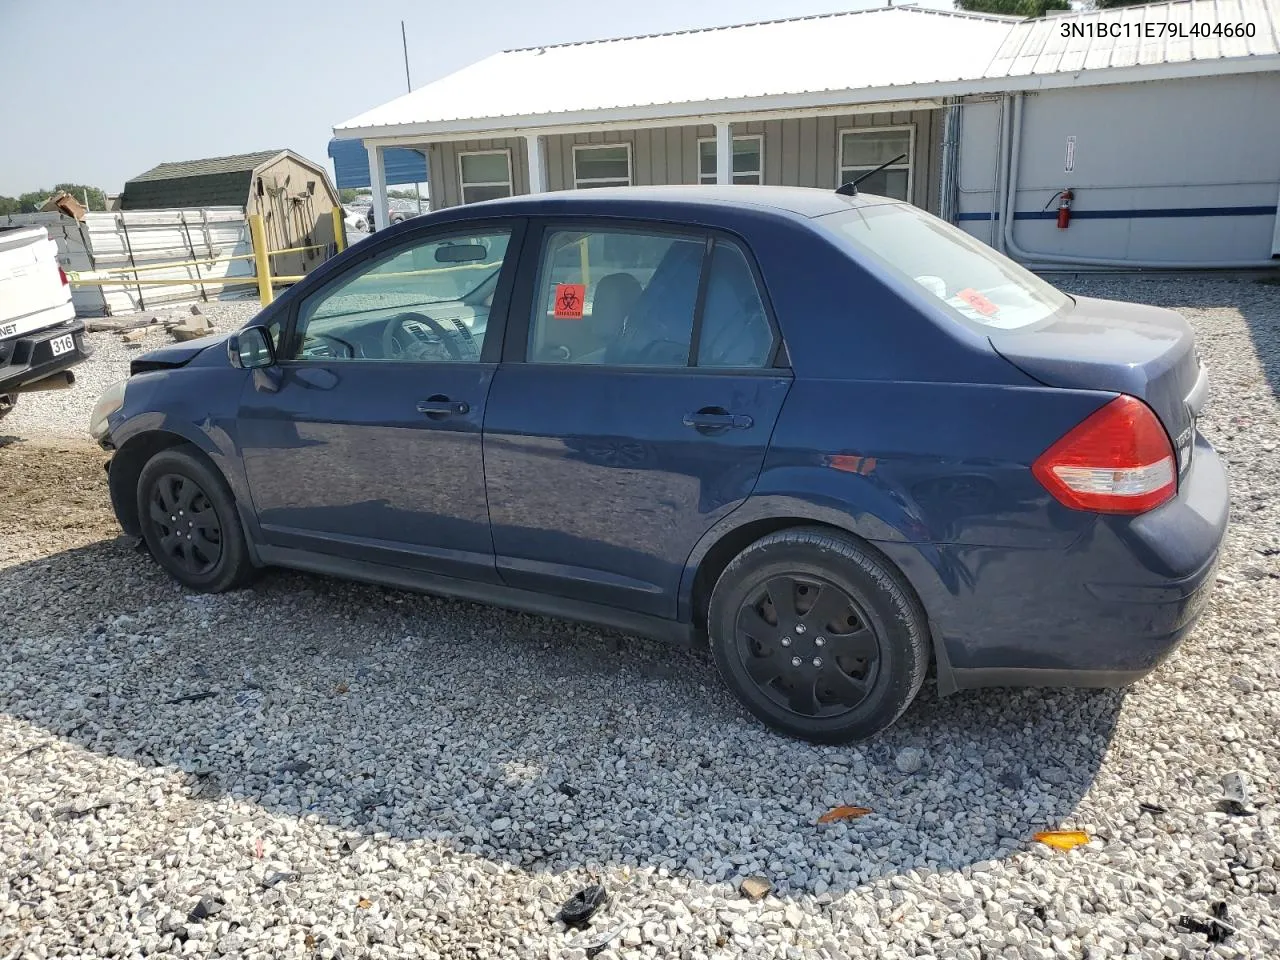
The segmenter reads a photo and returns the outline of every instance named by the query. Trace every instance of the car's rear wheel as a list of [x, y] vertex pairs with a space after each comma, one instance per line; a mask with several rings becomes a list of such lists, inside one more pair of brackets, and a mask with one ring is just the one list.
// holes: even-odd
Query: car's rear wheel
[[727, 566], [714, 588], [707, 617], [711, 648], [720, 673], [747, 709], [766, 724], [782, 732], [816, 742], [837, 743], [871, 737], [893, 723], [916, 697], [927, 669], [929, 651], [926, 618], [912, 592], [885, 560], [854, 538], [827, 529], [805, 528], [779, 531], [751, 544]]
[[137, 491], [138, 518], [145, 542], [154, 558], [172, 577], [190, 589], [203, 592], [220, 592], [240, 586], [251, 576], [253, 569], [233, 497], [223, 478], [192, 447], [185, 445], [160, 451], [141, 470]]
[[18, 394], [0, 394], [0, 419], [2, 419], [14, 409], [18, 401]]

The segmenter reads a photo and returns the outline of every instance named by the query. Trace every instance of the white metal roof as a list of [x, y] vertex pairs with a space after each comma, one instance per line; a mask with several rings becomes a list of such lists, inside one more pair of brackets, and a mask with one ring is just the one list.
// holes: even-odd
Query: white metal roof
[[[1030, 20], [903, 6], [662, 34], [512, 50], [496, 54], [334, 127], [335, 136], [370, 138], [459, 136], [567, 125], [660, 121], [767, 111], [829, 109], [844, 106], [1071, 85], [1109, 83], [1256, 70], [1280, 70], [1280, 0], [1175, 0], [1161, 3]], [[1252, 28], [1250, 37], [1214, 36], [1214, 25]], [[1064, 28], [1085, 27], [1086, 36], [1063, 37]]]
[[[986, 73], [986, 77], [1017, 77], [1079, 71], [1262, 56], [1280, 55], [1280, 0], [1178, 0], [1167, 2], [1015, 22]], [[1253, 27], [1254, 37], [1214, 36], [1214, 26], [1221, 25], [1220, 34], [1237, 32], [1237, 28]], [[1063, 37], [1064, 32], [1087, 35]]]
[[887, 8], [672, 33], [513, 50], [497, 54], [338, 125], [335, 131], [485, 118], [530, 117], [650, 105], [739, 100], [769, 96], [904, 85], [980, 76], [1008, 33], [1012, 18], [905, 7]]

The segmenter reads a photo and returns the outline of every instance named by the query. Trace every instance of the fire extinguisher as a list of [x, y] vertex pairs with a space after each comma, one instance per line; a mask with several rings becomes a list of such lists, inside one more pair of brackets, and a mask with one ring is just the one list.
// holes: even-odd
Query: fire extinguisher
[[1057, 213], [1057, 227], [1060, 229], [1068, 229], [1071, 219], [1071, 205], [1073, 198], [1073, 192], [1070, 188], [1065, 188], [1057, 194], [1059, 201]]

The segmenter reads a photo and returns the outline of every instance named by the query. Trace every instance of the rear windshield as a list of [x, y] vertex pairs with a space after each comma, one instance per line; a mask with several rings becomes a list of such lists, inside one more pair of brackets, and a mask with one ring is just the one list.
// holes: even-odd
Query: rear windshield
[[1040, 278], [970, 235], [911, 205], [896, 203], [857, 207], [820, 217], [814, 221], [857, 248], [859, 254], [878, 262], [904, 279], [912, 281], [937, 298], [954, 316], [989, 329], [1016, 330], [1054, 317], [1072, 306], [1070, 298]]

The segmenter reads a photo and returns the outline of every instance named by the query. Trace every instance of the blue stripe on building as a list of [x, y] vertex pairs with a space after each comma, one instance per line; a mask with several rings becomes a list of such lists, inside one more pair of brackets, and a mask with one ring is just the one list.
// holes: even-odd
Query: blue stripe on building
[[[1232, 217], [1249, 216], [1276, 216], [1278, 206], [1242, 206], [1236, 207], [1158, 208], [1147, 209], [1071, 211], [1072, 220], [1107, 219], [1173, 218]], [[1015, 212], [1014, 221], [1031, 220], [1056, 220], [1057, 208], [1048, 210]], [[958, 214], [958, 221], [987, 221], [1000, 219], [999, 213], [981, 212], [965, 212]]]

